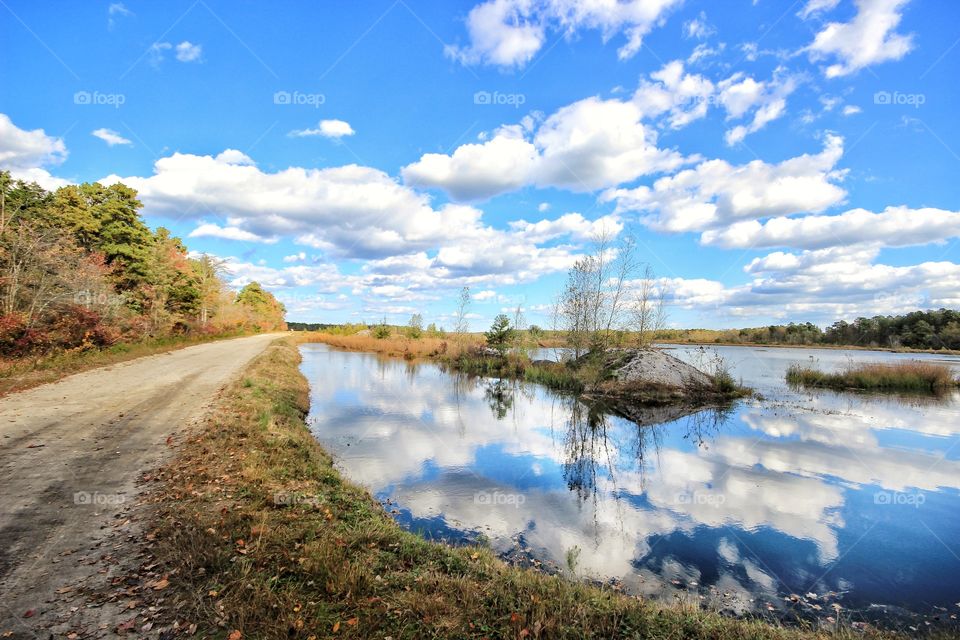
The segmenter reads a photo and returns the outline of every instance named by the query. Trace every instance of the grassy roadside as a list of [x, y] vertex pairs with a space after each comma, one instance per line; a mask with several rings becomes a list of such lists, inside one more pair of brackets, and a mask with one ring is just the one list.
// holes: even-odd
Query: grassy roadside
[[786, 374], [786, 379], [789, 384], [810, 387], [819, 387], [841, 390], [928, 393], [941, 393], [960, 385], [960, 381], [954, 376], [949, 366], [943, 364], [918, 361], [905, 361], [890, 364], [886, 363], [870, 363], [850, 366], [838, 372], [828, 373], [811, 366], [798, 364], [791, 365]]
[[161, 561], [169, 568], [167, 606], [199, 624], [201, 635], [225, 638], [520, 638], [739, 638], [770, 639], [895, 637], [872, 631], [816, 631], [789, 629], [759, 621], [740, 621], [690, 608], [656, 606], [612, 591], [506, 566], [485, 548], [451, 548], [427, 541], [400, 528], [365, 491], [343, 479], [303, 422], [308, 406], [308, 384], [298, 370], [297, 338], [279, 338], [220, 396], [204, 427], [187, 442], [166, 472], [167, 481], [153, 497], [156, 507], [154, 536]]
[[0, 397], [13, 392], [20, 391], [51, 382], [73, 374], [146, 356], [170, 351], [189, 346], [238, 337], [247, 334], [239, 333], [227, 333], [210, 336], [187, 336], [156, 338], [134, 343], [120, 343], [109, 348], [71, 352], [62, 352], [35, 358], [28, 358], [12, 361], [0, 362]]

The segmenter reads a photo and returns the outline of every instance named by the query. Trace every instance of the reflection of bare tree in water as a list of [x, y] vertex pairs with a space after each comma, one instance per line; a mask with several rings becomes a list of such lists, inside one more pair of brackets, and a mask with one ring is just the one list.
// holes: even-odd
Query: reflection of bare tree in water
[[412, 383], [415, 379], [417, 373], [419, 369], [419, 365], [416, 361], [408, 360], [404, 360], [405, 369], [405, 373], [408, 381]]
[[710, 441], [718, 434], [720, 430], [728, 421], [733, 411], [733, 404], [711, 408], [691, 414], [686, 417], [684, 425], [685, 430], [684, 439], [689, 439], [700, 448], [708, 449]]
[[[648, 469], [651, 460], [658, 465], [661, 446], [668, 429], [682, 431], [684, 439], [689, 439], [699, 447], [705, 447], [729, 418], [733, 406], [716, 407], [693, 411], [689, 406], [675, 405], [651, 406], [647, 405], [615, 406], [563, 393], [547, 393], [552, 400], [550, 410], [550, 429], [554, 434], [554, 425], [562, 426], [563, 476], [568, 488], [582, 505], [589, 499], [593, 504], [595, 522], [601, 489], [619, 504], [620, 496], [616, 477], [628, 472], [639, 475], [641, 491], [645, 488]], [[454, 390], [459, 413], [460, 395], [474, 390], [482, 385], [487, 405], [497, 420], [504, 420], [510, 413], [516, 418], [518, 398], [533, 400], [542, 388], [515, 380], [482, 378], [458, 373], [454, 375]]]
[[705, 447], [727, 421], [732, 410], [731, 406], [709, 408], [684, 415], [675, 415], [675, 411], [651, 408], [642, 416], [640, 411], [633, 411], [633, 419], [624, 417], [622, 411], [617, 411], [626, 422], [618, 424], [611, 422], [612, 411], [600, 404], [582, 402], [575, 398], [565, 398], [568, 412], [568, 420], [564, 440], [565, 461], [563, 466], [565, 479], [570, 490], [575, 492], [581, 503], [589, 497], [597, 498], [599, 473], [603, 470], [610, 482], [612, 496], [618, 500], [617, 475], [629, 472], [639, 474], [641, 490], [645, 486], [648, 467], [651, 459], [657, 463], [666, 429], [682, 429], [684, 439], [690, 439], [700, 447]]
[[479, 379], [459, 371], [448, 372], [453, 380], [453, 387], [454, 401], [457, 412], [457, 422], [458, 432], [462, 437], [466, 432], [466, 426], [461, 413], [462, 397], [476, 388]]
[[[565, 455], [563, 466], [563, 474], [569, 489], [576, 493], [579, 501], [583, 502], [596, 495], [598, 470], [603, 466], [612, 467], [613, 463], [609, 448], [610, 441], [606, 414], [573, 398], [567, 398], [569, 417], [563, 443]], [[606, 466], [600, 460], [606, 457]]]

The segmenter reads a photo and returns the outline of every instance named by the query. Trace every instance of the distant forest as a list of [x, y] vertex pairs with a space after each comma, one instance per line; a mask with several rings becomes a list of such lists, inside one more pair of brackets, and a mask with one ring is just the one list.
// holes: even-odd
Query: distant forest
[[[795, 323], [729, 330], [685, 329], [663, 329], [656, 332], [655, 340], [702, 343], [853, 346], [884, 348], [903, 348], [929, 350], [960, 350], [960, 311], [945, 309], [918, 311], [896, 316], [861, 317], [851, 322], [840, 320], [825, 329], [811, 323]], [[301, 331], [328, 331], [336, 333], [354, 333], [369, 327], [363, 324], [338, 324], [289, 322], [289, 329]], [[537, 330], [542, 338], [551, 341], [562, 336], [562, 332]]]
[[[327, 331], [333, 329], [338, 329], [345, 325], [322, 323], [287, 322], [289, 330], [294, 331]], [[366, 328], [366, 325], [358, 325], [358, 331]]]
[[0, 171], [0, 358], [16, 358], [52, 352], [93, 349], [150, 338], [184, 334], [215, 334], [285, 329], [283, 305], [254, 281], [236, 293], [227, 286], [225, 264], [212, 256], [190, 254], [181, 240], [162, 227], [153, 232], [138, 213], [142, 206], [136, 191], [121, 184], [107, 186], [97, 183], [64, 186], [51, 193], [36, 184], [13, 179], [8, 171]]
[[726, 330], [666, 330], [658, 332], [657, 339], [699, 342], [774, 344], [795, 345], [827, 345], [934, 350], [947, 349], [960, 351], [960, 311], [943, 309], [918, 311], [896, 316], [859, 317], [852, 322], [842, 320], [835, 322], [824, 330], [811, 323], [776, 325], [753, 328]]

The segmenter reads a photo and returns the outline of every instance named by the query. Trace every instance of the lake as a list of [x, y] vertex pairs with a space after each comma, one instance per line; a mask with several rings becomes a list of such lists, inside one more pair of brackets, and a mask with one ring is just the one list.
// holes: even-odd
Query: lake
[[629, 593], [665, 601], [693, 601], [736, 614], [757, 614], [785, 620], [835, 617], [916, 626], [960, 612], [960, 393], [941, 398], [877, 396], [791, 390], [783, 380], [790, 363], [814, 361], [825, 370], [842, 366], [850, 360], [888, 361], [905, 357], [947, 361], [960, 372], [960, 358], [817, 349], [665, 346], [674, 355], [694, 364], [719, 354], [731, 367], [734, 375], [763, 395], [732, 407], [639, 425], [539, 386], [452, 374], [431, 363], [415, 363], [303, 344], [303, 372], [311, 384], [310, 428], [348, 478], [368, 488], [401, 525], [438, 541], [488, 544], [510, 563], [614, 585]]

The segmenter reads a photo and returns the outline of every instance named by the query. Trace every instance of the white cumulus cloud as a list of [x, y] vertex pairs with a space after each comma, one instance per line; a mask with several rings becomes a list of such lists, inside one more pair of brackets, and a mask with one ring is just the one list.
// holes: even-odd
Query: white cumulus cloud
[[783, 246], [812, 249], [839, 245], [849, 246], [861, 243], [881, 243], [888, 247], [901, 247], [940, 242], [960, 235], [960, 212], [931, 208], [912, 209], [904, 206], [886, 208], [883, 212], [876, 213], [863, 209], [854, 209], [835, 215], [810, 215], [798, 218], [778, 217], [762, 222], [752, 220], [735, 223], [727, 228], [703, 232], [702, 243], [729, 248], [757, 248]]
[[130, 140], [125, 138], [115, 131], [107, 128], [100, 128], [91, 132], [91, 135], [107, 143], [108, 146], [125, 145], [133, 144]]
[[277, 242], [278, 238], [267, 238], [243, 229], [233, 226], [221, 226], [211, 223], [206, 223], [199, 226], [189, 233], [189, 237], [193, 238], [202, 237], [211, 237], [230, 240], [249, 242], [261, 242], [269, 244]]
[[505, 67], [521, 67], [530, 62], [545, 43], [549, 32], [555, 32], [572, 38], [582, 29], [599, 30], [605, 41], [618, 34], [624, 34], [626, 41], [618, 50], [618, 58], [625, 59], [632, 57], [641, 48], [643, 39], [653, 28], [661, 23], [672, 9], [680, 5], [683, 0], [631, 0], [588, 2], [573, 0], [488, 0], [471, 8], [466, 20], [469, 44], [465, 46], [450, 45], [446, 49], [446, 54], [465, 64], [487, 64]]
[[201, 61], [202, 53], [202, 46], [198, 44], [194, 44], [188, 41], [184, 41], [176, 45], [175, 50], [175, 54], [178, 61], [183, 62], [197, 62]]
[[53, 189], [66, 185], [69, 181], [51, 175], [45, 167], [60, 165], [68, 155], [67, 147], [61, 138], [49, 135], [42, 129], [27, 130], [19, 128], [6, 114], [0, 113], [0, 168], [10, 171], [13, 177], [40, 184], [44, 188]]
[[[849, 22], [830, 22], [821, 29], [806, 50], [813, 61], [836, 60], [823, 69], [825, 76], [831, 78], [852, 74], [868, 66], [892, 60], [899, 60], [913, 49], [913, 37], [895, 31], [902, 19], [902, 11], [910, 0], [855, 0], [857, 15]], [[834, 7], [836, 2], [811, 1], [807, 6], [821, 9]]]
[[846, 172], [836, 167], [843, 153], [843, 138], [831, 134], [826, 137], [823, 151], [817, 154], [804, 154], [773, 165], [757, 159], [739, 167], [718, 159], [704, 161], [697, 166], [657, 180], [650, 186], [611, 190], [603, 194], [603, 200], [616, 200], [618, 212], [637, 211], [645, 214], [641, 221], [653, 229], [672, 232], [699, 231], [722, 227], [741, 220], [756, 219], [807, 212], [818, 213], [843, 201], [847, 193], [839, 185]]
[[628, 182], [644, 175], [675, 169], [685, 162], [684, 156], [673, 150], [657, 148], [657, 130], [641, 122], [643, 110], [635, 101], [591, 97], [561, 108], [532, 131], [521, 125], [504, 126], [495, 131], [493, 137], [483, 142], [462, 145], [451, 154], [426, 154], [417, 161], [403, 168], [401, 174], [408, 185], [426, 188], [441, 188], [457, 200], [471, 200], [487, 198], [528, 185], [562, 188], [580, 192], [587, 192]]
[[320, 121], [317, 127], [291, 131], [290, 135], [294, 137], [301, 137], [320, 136], [330, 138], [337, 138], [354, 135], [355, 131], [348, 122], [337, 119], [326, 119]]

